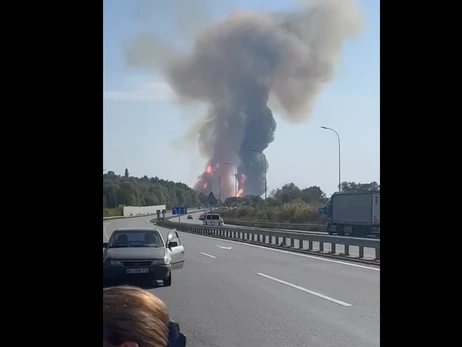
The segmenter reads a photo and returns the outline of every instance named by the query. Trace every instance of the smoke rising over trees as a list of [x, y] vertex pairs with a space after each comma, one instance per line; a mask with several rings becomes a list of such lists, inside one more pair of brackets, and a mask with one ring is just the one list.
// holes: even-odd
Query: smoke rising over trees
[[317, 97], [334, 75], [334, 66], [341, 54], [344, 40], [359, 34], [364, 25], [359, 9], [349, 0], [323, 0], [319, 1], [306, 1], [304, 6], [293, 12], [268, 13], [235, 11], [222, 21], [211, 24], [197, 34], [191, 51], [184, 53], [168, 48], [164, 40], [160, 46], [160, 38], [150, 39], [146, 36], [134, 40], [126, 53], [128, 63], [132, 66], [150, 67], [158, 65], [179, 100], [200, 102], [209, 108], [199, 132], [199, 153], [208, 160], [205, 170], [200, 176], [194, 189], [206, 193], [213, 191], [216, 196], [262, 195], [264, 191], [265, 168], [270, 167], [261, 153], [275, 140], [276, 122], [268, 105], [270, 98], [275, 101], [282, 116], [288, 121], [301, 122], [308, 120]]

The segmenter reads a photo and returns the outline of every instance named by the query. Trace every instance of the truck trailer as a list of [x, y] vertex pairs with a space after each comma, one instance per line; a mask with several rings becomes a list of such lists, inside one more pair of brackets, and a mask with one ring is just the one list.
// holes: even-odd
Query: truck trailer
[[348, 234], [353, 236], [380, 235], [380, 191], [369, 191], [371, 192], [351, 193], [334, 193], [326, 205], [327, 229], [329, 234], [343, 235]]

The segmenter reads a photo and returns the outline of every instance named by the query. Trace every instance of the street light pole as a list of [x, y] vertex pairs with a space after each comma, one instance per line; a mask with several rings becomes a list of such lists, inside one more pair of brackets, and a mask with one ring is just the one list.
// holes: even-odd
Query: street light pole
[[[213, 177], [210, 181], [210, 191], [212, 195], [213, 193], [212, 187], [213, 181]], [[213, 206], [214, 205], [210, 204], [210, 212], [213, 212]], [[211, 170], [212, 175], [215, 174], [215, 171], [213, 170]]]
[[264, 158], [265, 167], [264, 186], [265, 184], [264, 190], [264, 194], [265, 198], [264, 202], [265, 214], [265, 218], [267, 218], [267, 163], [266, 156], [263, 152], [258, 150], [252, 149], [253, 152], [256, 152], [261, 154]]
[[238, 170], [237, 165], [234, 164], [229, 162], [225, 162], [225, 164], [229, 165], [234, 167], [235, 171], [235, 179], [234, 183], [235, 189], [235, 196], [237, 196], [238, 191], [237, 182], [237, 178]]
[[221, 174], [218, 178], [219, 192], [219, 200], [221, 204], [221, 194], [222, 190], [221, 181]]
[[321, 126], [322, 129], [327, 130], [333, 131], [336, 135], [338, 140], [338, 184], [339, 194], [341, 191], [341, 144], [340, 137], [337, 131], [332, 128]]

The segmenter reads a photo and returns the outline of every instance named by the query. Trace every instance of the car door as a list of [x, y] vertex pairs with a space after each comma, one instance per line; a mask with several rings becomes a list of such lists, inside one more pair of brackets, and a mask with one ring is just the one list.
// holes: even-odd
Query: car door
[[184, 265], [185, 258], [185, 254], [184, 247], [181, 242], [180, 238], [176, 230], [172, 230], [168, 235], [167, 242], [167, 246], [170, 252], [171, 259], [172, 269], [182, 269]]

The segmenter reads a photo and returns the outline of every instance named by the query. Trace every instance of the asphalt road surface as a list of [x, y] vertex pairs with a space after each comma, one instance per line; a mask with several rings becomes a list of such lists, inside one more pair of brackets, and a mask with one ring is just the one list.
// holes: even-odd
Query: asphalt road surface
[[[165, 301], [174, 320], [178, 321], [188, 340], [188, 346], [197, 347], [334, 347], [358, 347], [379, 346], [380, 269], [376, 267], [269, 249], [263, 247], [216, 239], [185, 233], [179, 233], [185, 248], [186, 260], [184, 269], [172, 272], [172, 287], [151, 289], [153, 293]], [[119, 227], [147, 226], [151, 217], [144, 217], [103, 221], [103, 241], [107, 240], [113, 230]], [[168, 233], [168, 229], [158, 227], [165, 237]]]

